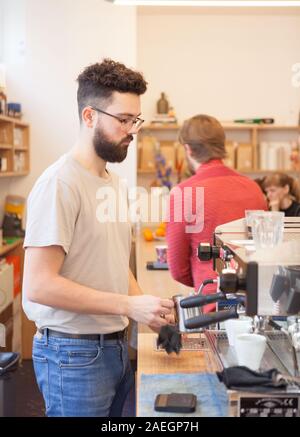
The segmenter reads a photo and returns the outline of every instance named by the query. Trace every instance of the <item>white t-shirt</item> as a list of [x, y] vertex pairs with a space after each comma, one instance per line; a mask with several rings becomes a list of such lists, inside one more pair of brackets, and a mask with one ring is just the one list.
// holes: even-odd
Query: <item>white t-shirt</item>
[[[39, 177], [29, 196], [27, 204], [27, 221], [24, 247], [43, 247], [53, 245], [62, 245], [66, 255], [60, 273], [64, 277], [77, 283], [94, 289], [112, 293], [128, 294], [129, 260], [131, 245], [131, 227], [128, 218], [126, 188], [117, 175], [109, 172], [107, 179], [94, 176], [70, 155], [65, 154]], [[129, 324], [126, 317], [111, 315], [80, 314], [31, 302], [26, 298], [27, 290], [23, 288], [23, 308], [29, 319], [35, 321], [38, 328], [49, 328], [68, 333], [110, 333], [124, 329]]]

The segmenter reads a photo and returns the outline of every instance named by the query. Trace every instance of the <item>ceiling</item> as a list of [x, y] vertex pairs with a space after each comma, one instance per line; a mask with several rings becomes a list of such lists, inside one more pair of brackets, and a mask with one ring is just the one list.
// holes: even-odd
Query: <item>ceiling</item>
[[150, 6], [137, 6], [138, 15], [208, 15], [206, 14], [213, 15], [300, 15], [300, 8], [284, 8], [278, 7], [272, 8], [268, 7], [259, 7], [243, 8], [245, 7], [235, 8], [222, 7], [216, 8], [201, 7], [167, 6]]

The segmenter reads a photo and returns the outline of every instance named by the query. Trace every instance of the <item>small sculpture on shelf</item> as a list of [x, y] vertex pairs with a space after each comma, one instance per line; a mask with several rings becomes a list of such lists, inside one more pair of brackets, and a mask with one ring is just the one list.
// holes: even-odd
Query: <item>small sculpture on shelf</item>
[[169, 110], [169, 105], [168, 101], [164, 92], [163, 93], [162, 91], [161, 96], [157, 103], [157, 114], [168, 114]]
[[169, 103], [164, 92], [162, 92], [160, 98], [157, 102], [156, 107], [156, 113], [152, 120], [151, 119], [151, 123], [158, 123], [162, 124], [177, 123], [177, 119], [176, 118], [174, 109]]

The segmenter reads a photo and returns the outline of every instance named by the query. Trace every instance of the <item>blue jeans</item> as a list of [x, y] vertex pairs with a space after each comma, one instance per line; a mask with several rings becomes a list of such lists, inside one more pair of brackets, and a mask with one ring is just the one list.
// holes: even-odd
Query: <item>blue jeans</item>
[[33, 362], [38, 386], [43, 395], [46, 409], [47, 416], [90, 417], [121, 417], [123, 408], [127, 395], [133, 384], [134, 379], [128, 356], [128, 346], [126, 341], [116, 339], [102, 340], [89, 340], [51, 337], [45, 334], [40, 339], [36, 333], [33, 344]]

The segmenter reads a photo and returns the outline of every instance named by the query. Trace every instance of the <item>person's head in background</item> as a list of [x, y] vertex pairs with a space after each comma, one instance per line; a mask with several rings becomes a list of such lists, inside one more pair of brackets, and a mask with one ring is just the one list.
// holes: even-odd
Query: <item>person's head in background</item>
[[263, 186], [265, 178], [266, 177], [261, 177], [263, 178], [258, 178], [254, 179], [254, 183], [255, 181], [265, 195], [264, 186]]
[[193, 175], [202, 164], [214, 159], [223, 159], [226, 157], [225, 144], [225, 132], [218, 120], [213, 117], [206, 115], [197, 115], [185, 121], [179, 132], [179, 142], [184, 145], [188, 164], [190, 170]]
[[262, 184], [262, 187], [266, 194], [270, 209], [273, 210], [283, 210], [289, 208], [293, 202], [300, 202], [300, 190], [299, 183], [293, 178], [286, 174], [282, 173], [275, 173], [265, 177]]
[[265, 177], [261, 177], [263, 178], [255, 178], [254, 181], [260, 188], [265, 197], [266, 198], [267, 198], [266, 193], [264, 187], [264, 185]]
[[121, 162], [126, 158], [128, 146], [139, 129], [143, 121], [140, 117], [140, 97], [146, 90], [147, 84], [143, 77], [140, 73], [127, 68], [124, 64], [108, 59], [104, 59], [101, 63], [97, 63], [89, 66], [77, 77], [78, 85], [77, 98], [79, 115], [81, 128], [81, 135], [83, 142], [92, 144], [94, 151], [98, 157], [107, 162]]

